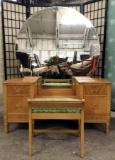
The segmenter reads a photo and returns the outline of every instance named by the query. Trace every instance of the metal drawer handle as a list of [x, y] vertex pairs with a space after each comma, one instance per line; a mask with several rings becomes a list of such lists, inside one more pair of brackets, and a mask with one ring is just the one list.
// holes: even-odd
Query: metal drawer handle
[[94, 88], [93, 93], [98, 93], [98, 91], [99, 90], [95, 89]]
[[19, 87], [17, 90], [16, 88], [16, 92], [19, 93], [20, 91]]
[[94, 104], [93, 107], [96, 108], [99, 106], [96, 104]]
[[20, 107], [20, 103], [19, 103], [15, 105], [17, 106], [16, 107], [20, 108], [18, 107]]

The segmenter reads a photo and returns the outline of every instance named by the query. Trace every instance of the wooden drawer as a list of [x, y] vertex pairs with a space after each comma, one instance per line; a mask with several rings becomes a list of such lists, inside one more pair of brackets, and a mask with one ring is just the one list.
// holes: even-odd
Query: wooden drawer
[[107, 95], [107, 89], [106, 85], [84, 85], [83, 91], [84, 89], [84, 95]]
[[106, 114], [107, 112], [107, 97], [105, 96], [92, 96], [94, 97], [90, 96], [84, 96], [85, 102], [85, 113], [92, 114], [103, 114], [101, 113]]
[[29, 94], [29, 86], [21, 86], [23, 85], [19, 86], [21, 85], [18, 85], [14, 86], [7, 86], [7, 95], [10, 96], [15, 96], [13, 95], [18, 96], [28, 96]]
[[28, 122], [28, 114], [20, 114], [16, 113], [18, 114], [14, 113], [16, 114], [12, 113], [8, 113], [8, 122]]
[[84, 119], [85, 117], [85, 122], [96, 123], [105, 123], [105, 122], [107, 119], [107, 115], [105, 114], [85, 114]]
[[8, 113], [19, 113], [17, 114], [22, 113], [28, 113], [28, 101], [29, 97], [8, 97], [7, 99], [8, 109], [7, 107]]

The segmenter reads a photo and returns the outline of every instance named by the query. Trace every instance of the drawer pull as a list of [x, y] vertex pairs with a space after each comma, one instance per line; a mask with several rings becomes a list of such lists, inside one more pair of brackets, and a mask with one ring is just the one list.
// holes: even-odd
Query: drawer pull
[[93, 93], [98, 93], [98, 91], [99, 90], [95, 89], [94, 88]]
[[96, 104], [94, 104], [93, 107], [96, 108], [99, 106]]
[[19, 108], [20, 107], [20, 103], [16, 104], [16, 107]]
[[19, 87], [17, 90], [16, 88], [16, 92], [19, 93], [20, 91]]

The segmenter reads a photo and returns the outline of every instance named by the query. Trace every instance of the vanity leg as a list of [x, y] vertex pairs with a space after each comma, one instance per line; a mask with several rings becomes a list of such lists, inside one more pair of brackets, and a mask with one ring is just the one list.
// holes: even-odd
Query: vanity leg
[[106, 134], [109, 133], [110, 129], [110, 114], [107, 114], [107, 118], [105, 130]]
[[9, 126], [8, 128], [8, 123], [6, 121], [4, 124], [4, 129], [6, 134], [7, 134], [9, 129], [8, 130]]
[[107, 122], [105, 127], [105, 131], [107, 135], [108, 134], [110, 129], [110, 122]]

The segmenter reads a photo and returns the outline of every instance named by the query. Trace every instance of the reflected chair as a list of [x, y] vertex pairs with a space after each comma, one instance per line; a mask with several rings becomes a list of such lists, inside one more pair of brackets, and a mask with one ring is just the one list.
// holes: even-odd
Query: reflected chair
[[80, 57], [81, 61], [88, 60], [86, 59], [90, 58], [90, 55], [88, 54], [81, 54]]
[[97, 67], [99, 63], [99, 55], [97, 55], [92, 58], [91, 68], [88, 74], [86, 74], [92, 76], [96, 70]]
[[[78, 133], [79, 136], [80, 134], [80, 153], [81, 157], [84, 157], [84, 107], [85, 103], [84, 99], [82, 100], [74, 98], [33, 98], [35, 99], [30, 99], [28, 100], [29, 110], [29, 156], [32, 156], [32, 140], [34, 133], [42, 133], [46, 132], [51, 133], [57, 133], [55, 132], [62, 133]], [[79, 123], [77, 131], [76, 129], [54, 129], [53, 130], [49, 129], [35, 129], [34, 126], [34, 121], [36, 120], [78, 120]]]
[[96, 69], [99, 62], [99, 55], [96, 55], [91, 58], [86, 59], [82, 61], [79, 63], [78, 63], [71, 65], [71, 69], [73, 73], [74, 76], [92, 76], [94, 73]]
[[34, 54], [35, 61], [37, 65], [38, 69], [39, 67], [40, 69], [41, 65], [39, 58], [37, 54]]
[[29, 54], [28, 54], [24, 52], [18, 52], [17, 50], [16, 55], [16, 60], [17, 58], [20, 62], [20, 65], [21, 63], [23, 67], [26, 68], [30, 68], [30, 61]]
[[92, 58], [87, 58], [89, 59], [86, 59], [78, 63], [71, 65], [70, 67], [72, 71], [74, 76], [87, 76], [89, 73], [91, 69], [92, 62]]
[[[24, 52], [16, 51], [16, 55], [17, 65], [18, 70], [21, 75], [21, 77], [24, 77], [24, 75], [21, 70], [23, 70], [20, 68], [28, 68], [29, 69], [31, 65], [30, 60], [30, 55]], [[30, 75], [30, 74], [29, 73], [29, 75]]]

